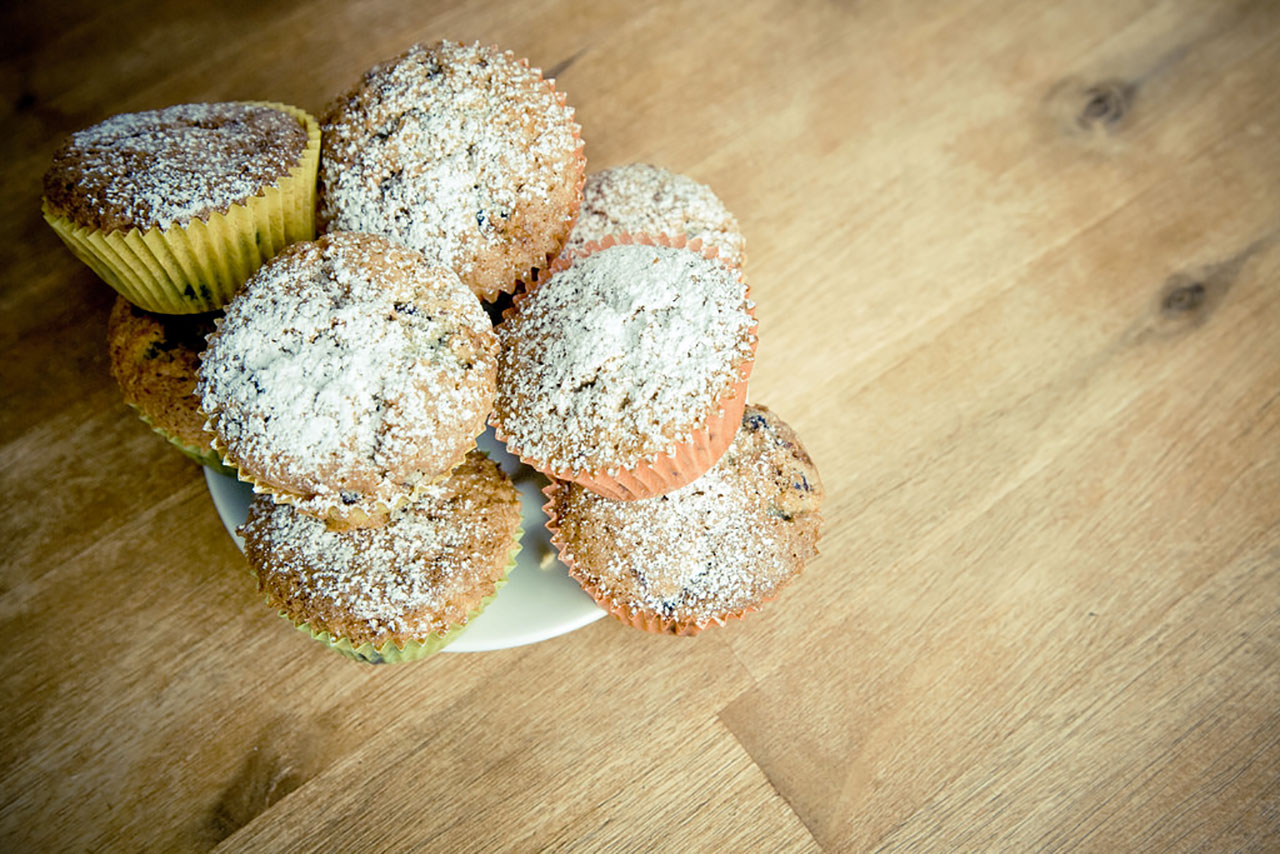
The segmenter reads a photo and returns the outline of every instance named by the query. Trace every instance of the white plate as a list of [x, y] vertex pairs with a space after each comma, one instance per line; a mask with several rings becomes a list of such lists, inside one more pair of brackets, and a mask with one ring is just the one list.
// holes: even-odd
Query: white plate
[[[505, 586], [479, 617], [473, 620], [465, 632], [445, 648], [444, 652], [474, 652], [508, 648], [542, 641], [575, 630], [605, 615], [568, 575], [565, 567], [554, 558], [544, 570], [539, 564], [545, 555], [554, 554], [541, 505], [545, 501], [540, 491], [546, 480], [508, 453], [489, 429], [476, 442], [514, 480], [521, 495], [524, 533], [521, 552]], [[250, 486], [233, 478], [215, 473], [206, 467], [205, 477], [215, 506], [226, 528], [242, 551], [245, 545], [235, 529], [245, 520], [253, 494]]]

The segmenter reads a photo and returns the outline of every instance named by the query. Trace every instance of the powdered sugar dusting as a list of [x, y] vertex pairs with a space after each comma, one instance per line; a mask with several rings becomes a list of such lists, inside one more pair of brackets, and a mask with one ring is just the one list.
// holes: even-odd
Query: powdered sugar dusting
[[501, 427], [521, 454], [562, 472], [634, 467], [642, 458], [672, 452], [677, 442], [686, 441], [737, 379], [740, 366], [752, 357], [754, 319], [747, 312], [746, 286], [734, 271], [689, 249], [619, 244], [580, 259], [539, 286], [519, 304], [517, 313], [497, 327], [501, 347], [496, 415]]
[[183, 225], [251, 198], [297, 165], [307, 142], [307, 132], [292, 115], [268, 107], [239, 103], [177, 105], [165, 109], [114, 116], [90, 128], [75, 133], [55, 157], [54, 165], [45, 178], [45, 195], [55, 207], [106, 229]]
[[571, 112], [540, 77], [510, 54], [477, 45], [466, 46], [445, 42], [433, 47], [415, 46], [400, 58], [368, 71], [362, 86], [337, 107], [324, 125], [319, 216], [323, 227], [379, 233], [423, 252], [432, 263], [454, 269], [467, 281], [476, 267], [478, 254], [511, 239], [505, 227], [519, 209], [546, 205], [553, 192], [564, 194], [578, 142]]
[[732, 446], [722, 459], [697, 481], [665, 495], [632, 502], [611, 501], [576, 485], [561, 485], [560, 524], [576, 569], [619, 605], [645, 610], [673, 620], [700, 622], [755, 606], [798, 571], [815, 550], [822, 490], [814, 467], [788, 427], [763, 409], [750, 407]]
[[275, 605], [284, 609], [291, 618], [360, 643], [369, 641], [379, 645], [390, 638], [423, 640], [430, 634], [442, 634], [452, 625], [463, 621], [493, 589], [508, 567], [519, 519], [519, 500], [514, 488], [491, 462], [474, 452], [458, 473], [444, 483], [431, 486], [416, 502], [395, 512], [383, 528], [331, 532], [322, 521], [261, 497], [255, 500], [242, 533], [261, 588]]
[[229, 306], [219, 332], [211, 338], [196, 391], [227, 456], [256, 480], [301, 496], [298, 507], [311, 511], [401, 501], [416, 484], [449, 470], [480, 431], [491, 406], [496, 344], [486, 315], [473, 294], [451, 272], [428, 269], [421, 256], [373, 236], [337, 233], [313, 243], [297, 244], [263, 267]]
[[606, 236], [627, 233], [683, 235], [690, 239], [701, 239], [705, 245], [717, 247], [720, 259], [739, 267], [745, 258], [745, 240], [734, 217], [710, 188], [687, 177], [656, 166], [638, 163], [610, 168], [587, 176], [584, 188], [584, 197], [577, 222], [565, 247], [566, 253], [579, 251], [588, 241], [599, 241]]

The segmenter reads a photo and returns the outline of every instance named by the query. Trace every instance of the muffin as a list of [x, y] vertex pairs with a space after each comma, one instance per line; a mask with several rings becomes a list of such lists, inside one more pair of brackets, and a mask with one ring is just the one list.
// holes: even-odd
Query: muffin
[[492, 47], [442, 42], [433, 46], [416, 45], [397, 58], [375, 67], [325, 115], [319, 186], [319, 223], [322, 231], [347, 230], [377, 233], [422, 252], [433, 265], [453, 269], [481, 298], [490, 301], [531, 277], [559, 253], [577, 214], [585, 166], [579, 129], [562, 95], [524, 60]]
[[336, 651], [371, 664], [408, 660], [432, 654], [451, 642], [494, 596], [504, 582], [519, 549], [521, 509], [517, 490], [496, 464], [474, 450], [446, 481], [423, 490], [413, 502], [394, 511], [385, 527], [332, 531], [320, 520], [258, 495], [251, 505], [246, 523], [239, 529], [245, 541], [245, 552], [266, 602], [286, 619]]
[[585, 180], [583, 200], [578, 219], [563, 251], [567, 254], [581, 251], [587, 242], [598, 242], [609, 235], [628, 233], [683, 235], [689, 240], [700, 239], [704, 247], [716, 247], [720, 259], [738, 268], [745, 262], [745, 241], [736, 219], [710, 188], [690, 178], [653, 165], [636, 163], [611, 168], [588, 175]]
[[212, 434], [204, 429], [205, 417], [194, 394], [199, 358], [206, 345], [206, 336], [215, 330], [214, 315], [157, 315], [142, 310], [118, 296], [108, 321], [108, 345], [111, 373], [119, 385], [126, 403], [135, 409], [144, 422], [191, 458], [224, 474], [232, 473], [211, 446]]
[[314, 185], [319, 153], [319, 126], [311, 116], [291, 106], [266, 103], [183, 104], [159, 110], [119, 115], [73, 135], [55, 154], [53, 165], [44, 177], [43, 215], [71, 250], [132, 303], [148, 311], [177, 314], [209, 312], [222, 307], [254, 270], [288, 243], [314, 236]]
[[558, 259], [546, 281], [518, 297], [497, 329], [501, 349], [493, 423], [497, 434], [525, 463], [554, 478], [577, 482], [608, 497], [627, 501], [677, 489], [709, 469], [729, 445], [740, 419], [756, 342], [756, 322], [742, 273], [676, 240], [625, 235], [607, 239], [568, 261]]
[[290, 247], [261, 268], [229, 306], [203, 357], [196, 390], [217, 448], [245, 481], [306, 513], [343, 525], [377, 525], [421, 488], [448, 474], [474, 444], [493, 403], [497, 344], [489, 319], [474, 295], [451, 271], [431, 267], [422, 255], [377, 236], [339, 232]]
[[604, 609], [626, 624], [658, 634], [689, 635], [760, 608], [817, 553], [823, 490], [816, 468], [789, 426], [764, 407], [748, 406], [734, 442], [715, 467], [694, 482], [674, 492], [640, 501], [620, 502], [601, 497], [576, 484], [558, 482], [544, 489], [552, 538], [571, 574]]

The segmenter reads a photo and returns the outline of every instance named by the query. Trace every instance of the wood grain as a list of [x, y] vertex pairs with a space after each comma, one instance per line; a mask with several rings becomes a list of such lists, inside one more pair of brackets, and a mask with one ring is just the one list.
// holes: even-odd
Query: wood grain
[[[4, 723], [0, 743], [0, 848], [7, 850], [385, 850], [1272, 851], [1280, 849], [1280, 60], [1280, 8], [1269, 2], [770, 2], [635, 4], [586, 2], [142, 4], [13, 5], [0, 13], [0, 152], [3, 289], [0, 293], [0, 513]], [[606, 620], [540, 645], [387, 668], [360, 668], [298, 638], [258, 601], [240, 555], [221, 528], [198, 471], [149, 432], [121, 402], [107, 372], [103, 332], [113, 294], [64, 250], [39, 216], [40, 177], [64, 134], [118, 112], [193, 100], [273, 98], [318, 111], [370, 65], [417, 41], [448, 37], [500, 43], [554, 73], [582, 122], [592, 168], [645, 159], [709, 182], [743, 222], [762, 336], [750, 393], [798, 429], [829, 488], [822, 555], [778, 602], [745, 622], [689, 640], [649, 637]]]

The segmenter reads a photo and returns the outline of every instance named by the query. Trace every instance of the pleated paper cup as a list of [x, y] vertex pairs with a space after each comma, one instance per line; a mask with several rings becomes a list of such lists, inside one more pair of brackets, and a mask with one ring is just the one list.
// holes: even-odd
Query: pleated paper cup
[[316, 119], [298, 108], [271, 102], [247, 102], [290, 114], [306, 127], [308, 140], [298, 164], [275, 183], [243, 202], [231, 205], [225, 213], [214, 211], [205, 219], [193, 218], [188, 224], [163, 227], [120, 229], [108, 232], [78, 225], [53, 211], [46, 200], [41, 207], [45, 219], [71, 251], [128, 300], [144, 310], [165, 314], [187, 314], [213, 311], [223, 307], [258, 267], [290, 243], [314, 238], [315, 183], [319, 159], [320, 129]]
[[522, 527], [516, 527], [515, 540], [504, 575], [496, 580], [493, 592], [485, 596], [477, 607], [469, 612], [461, 622], [450, 625], [445, 631], [430, 634], [421, 638], [409, 638], [402, 645], [390, 640], [378, 645], [368, 642], [356, 644], [346, 637], [336, 637], [327, 631], [314, 629], [308, 622], [295, 622], [282, 610], [278, 615], [299, 630], [330, 649], [348, 658], [368, 664], [398, 663], [423, 659], [441, 651], [460, 636], [474, 619], [478, 617], [495, 598], [508, 581], [510, 572], [514, 569], [521, 546], [523, 531]]
[[197, 463], [211, 469], [217, 473], [228, 476], [236, 476], [235, 468], [227, 465], [221, 455], [211, 447], [202, 447], [188, 443], [178, 436], [162, 427], [135, 405], [129, 404], [141, 420], [151, 428], [153, 432], [165, 439], [178, 450]]
[[[392, 641], [376, 646], [370, 642], [356, 645], [346, 638], [335, 638], [328, 632], [314, 630], [307, 622], [293, 626], [330, 649], [348, 658], [368, 664], [380, 664], [397, 663], [418, 660], [429, 657], [442, 650], [464, 633], [470, 622], [477, 618], [496, 597], [509, 578], [505, 576], [496, 583], [494, 593], [484, 598], [479, 606], [468, 614], [463, 622], [452, 625], [443, 633], [430, 635], [423, 639], [411, 639], [401, 646]], [[289, 622], [288, 616], [281, 612], [282, 618]], [[512, 562], [513, 567], [515, 558], [513, 553]]]
[[[748, 380], [752, 370], [757, 343], [756, 325], [752, 325], [751, 356], [738, 365], [737, 379], [726, 389], [685, 441], [676, 442], [672, 450], [640, 461], [629, 469], [602, 468], [578, 471], [555, 468], [546, 462], [530, 456], [521, 449], [519, 441], [504, 431], [496, 412], [491, 420], [496, 436], [507, 445], [508, 450], [528, 465], [553, 479], [577, 483], [605, 497], [623, 501], [637, 500], [667, 493], [691, 483], [715, 465], [731, 444], [740, 424], [747, 399]], [[529, 290], [516, 296], [511, 307], [503, 313], [504, 319], [512, 317], [536, 290], [539, 284], [593, 253], [617, 245], [641, 244], [696, 251], [713, 260], [717, 258], [716, 247], [703, 247], [700, 239], [688, 241], [685, 236], [623, 234], [588, 243], [568, 258], [559, 258]], [[746, 286], [747, 313], [754, 319], [755, 309]], [[725, 264], [733, 270], [742, 281], [741, 269]]]

